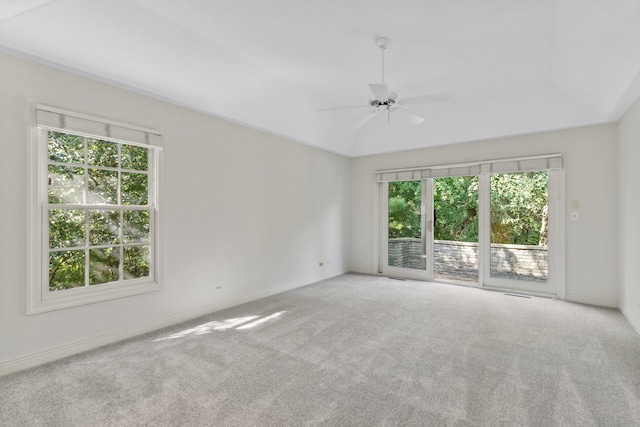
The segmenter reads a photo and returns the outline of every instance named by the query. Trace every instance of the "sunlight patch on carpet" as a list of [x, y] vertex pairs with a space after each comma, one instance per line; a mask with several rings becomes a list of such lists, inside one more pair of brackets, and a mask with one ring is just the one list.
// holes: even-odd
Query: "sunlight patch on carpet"
[[198, 326], [181, 331], [165, 337], [154, 340], [154, 342], [176, 339], [199, 335], [208, 334], [214, 331], [223, 331], [233, 329], [240, 330], [249, 329], [264, 323], [270, 320], [276, 319], [286, 312], [282, 311], [266, 316], [248, 316], [228, 319], [220, 321], [211, 321]]

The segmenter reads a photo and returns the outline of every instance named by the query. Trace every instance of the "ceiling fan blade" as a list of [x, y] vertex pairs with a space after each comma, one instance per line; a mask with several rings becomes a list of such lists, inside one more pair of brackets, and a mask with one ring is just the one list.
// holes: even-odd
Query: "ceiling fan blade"
[[396, 109], [403, 112], [411, 124], [417, 125], [425, 121], [427, 119], [413, 112], [401, 107], [397, 107]]
[[376, 112], [370, 112], [351, 125], [351, 129], [355, 130], [359, 129], [363, 126], [376, 115]]
[[399, 99], [398, 103], [402, 105], [411, 105], [427, 103], [434, 102], [447, 101], [452, 99], [455, 97], [455, 93], [451, 92], [445, 92], [441, 93], [437, 93], [428, 95]]
[[388, 101], [389, 97], [388, 96], [388, 90], [386, 85], [382, 84], [369, 84], [369, 85], [371, 91], [374, 96], [375, 100], [379, 101], [384, 102]]
[[371, 106], [367, 104], [363, 104], [363, 105], [352, 106], [348, 106], [331, 108], [326, 108], [315, 110], [318, 112], [335, 111], [342, 110], [355, 109], [366, 108], [370, 108]]

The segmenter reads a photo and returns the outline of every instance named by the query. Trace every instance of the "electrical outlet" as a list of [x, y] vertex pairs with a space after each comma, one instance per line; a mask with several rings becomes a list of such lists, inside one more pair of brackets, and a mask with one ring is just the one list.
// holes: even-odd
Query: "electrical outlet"
[[222, 289], [222, 285], [217, 285], [215, 288], [216, 292], [217, 291]]

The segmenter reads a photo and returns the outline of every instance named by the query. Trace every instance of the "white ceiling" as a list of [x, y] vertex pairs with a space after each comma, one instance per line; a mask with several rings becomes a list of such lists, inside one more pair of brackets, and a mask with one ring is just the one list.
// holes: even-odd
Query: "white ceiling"
[[[0, 48], [27, 56], [220, 117], [349, 156], [355, 156], [617, 121], [640, 94], [640, 0], [179, 0], [0, 0]], [[390, 39], [386, 55], [386, 84], [402, 98], [451, 91], [457, 94], [453, 100], [409, 107], [428, 119], [418, 126], [402, 121], [402, 112], [392, 113], [390, 124], [382, 114], [357, 131], [350, 126], [368, 110], [316, 111], [322, 108], [366, 104], [371, 95], [367, 84], [381, 82], [381, 54], [374, 41], [382, 35]]]

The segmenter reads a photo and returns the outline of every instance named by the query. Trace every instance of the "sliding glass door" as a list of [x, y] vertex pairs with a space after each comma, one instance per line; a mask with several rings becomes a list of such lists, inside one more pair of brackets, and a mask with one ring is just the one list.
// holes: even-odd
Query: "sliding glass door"
[[553, 266], [552, 255], [557, 246], [557, 186], [556, 171], [542, 171], [495, 173], [485, 177], [484, 183], [488, 214], [483, 224], [487, 237], [484, 242], [484, 265], [485, 275], [483, 283], [488, 287], [496, 287], [545, 294], [557, 294], [557, 287], [550, 271], [550, 262]]
[[433, 207], [434, 219], [432, 252], [433, 266], [433, 280], [438, 281], [477, 285], [479, 278], [479, 253], [478, 249], [479, 225], [479, 219], [478, 176], [456, 176], [433, 179]]
[[384, 207], [382, 232], [383, 236], [383, 271], [385, 275], [396, 277], [424, 280], [428, 280], [427, 272], [426, 251], [427, 232], [425, 210], [425, 186], [422, 180], [408, 180], [406, 181], [394, 181], [385, 183], [383, 190]]
[[420, 173], [401, 171], [409, 179], [401, 180], [398, 172], [377, 174], [381, 178], [390, 177], [380, 181], [380, 242], [379, 271], [384, 275], [429, 281], [434, 281], [549, 295], [558, 295], [563, 274], [560, 259], [561, 248], [560, 199], [562, 156], [556, 155], [547, 157], [506, 160], [470, 165], [419, 169]]

